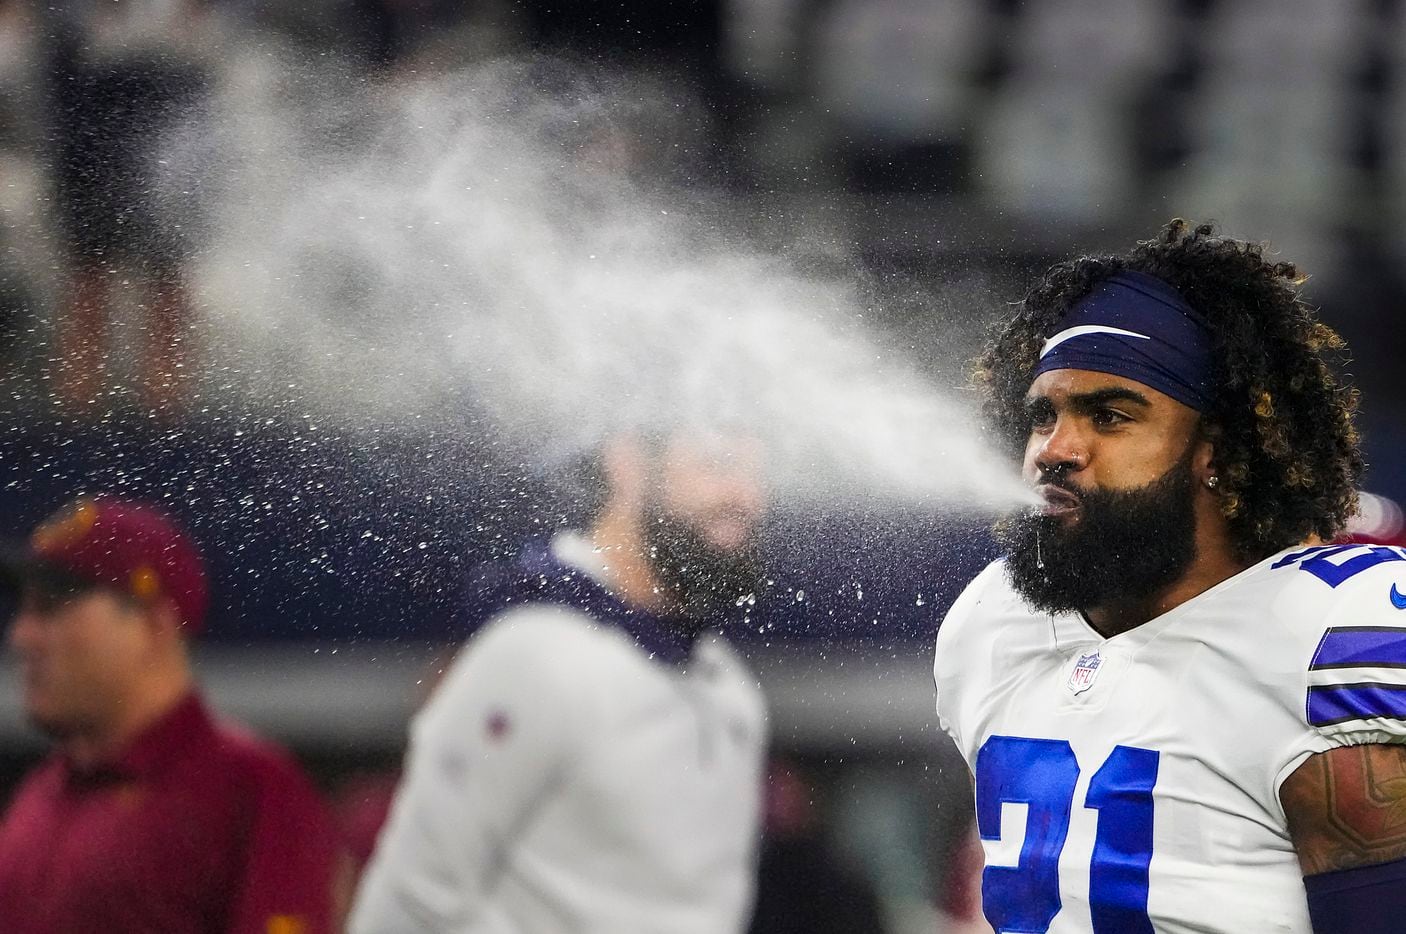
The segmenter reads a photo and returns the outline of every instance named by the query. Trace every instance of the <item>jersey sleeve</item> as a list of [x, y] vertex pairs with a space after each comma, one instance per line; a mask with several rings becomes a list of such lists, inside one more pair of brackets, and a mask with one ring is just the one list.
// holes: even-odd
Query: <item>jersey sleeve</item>
[[280, 751], [270, 750], [256, 762], [254, 809], [227, 930], [228, 934], [332, 934], [340, 929], [350, 877], [350, 865], [321, 797], [298, 766]]
[[406, 931], [474, 932], [483, 929], [486, 900], [510, 844], [535, 814], [535, 807], [568, 767], [582, 738], [583, 698], [573, 666], [590, 665], [589, 630], [572, 610], [536, 607], [514, 610], [491, 622], [465, 646], [413, 726], [405, 772], [388, 820], [359, 889], [348, 930], [353, 934], [395, 934]]
[[1381, 546], [1351, 546], [1353, 550], [1326, 549], [1301, 565], [1333, 589], [1332, 599], [1308, 664], [1303, 710], [1308, 724], [1330, 747], [1371, 743], [1406, 743], [1406, 593], [1406, 550]]

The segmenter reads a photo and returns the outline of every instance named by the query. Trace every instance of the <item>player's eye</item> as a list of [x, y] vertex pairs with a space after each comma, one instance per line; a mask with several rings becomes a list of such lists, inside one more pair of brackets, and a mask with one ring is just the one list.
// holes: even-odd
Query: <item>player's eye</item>
[[1056, 418], [1053, 406], [1046, 400], [1041, 399], [1028, 402], [1025, 407], [1025, 415], [1031, 431], [1046, 430], [1053, 426]]
[[1130, 420], [1127, 415], [1114, 409], [1104, 408], [1097, 408], [1091, 415], [1092, 422], [1099, 427], [1114, 427]]

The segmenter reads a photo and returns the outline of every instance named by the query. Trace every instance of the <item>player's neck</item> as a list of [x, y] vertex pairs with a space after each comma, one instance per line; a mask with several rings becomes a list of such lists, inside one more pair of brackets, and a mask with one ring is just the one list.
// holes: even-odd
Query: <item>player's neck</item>
[[136, 692], [117, 707], [114, 717], [99, 728], [65, 737], [61, 744], [65, 756], [82, 768], [113, 760], [120, 756], [134, 740], [168, 714], [192, 691], [194, 686], [188, 665], [183, 665], [178, 668], [155, 675]]
[[1223, 521], [1215, 519], [1199, 523], [1194, 558], [1183, 574], [1170, 585], [1150, 594], [1132, 596], [1097, 607], [1086, 608], [1084, 612], [1091, 626], [1106, 638], [1131, 630], [1172, 610], [1247, 568], [1250, 564], [1236, 557], [1228, 531]]

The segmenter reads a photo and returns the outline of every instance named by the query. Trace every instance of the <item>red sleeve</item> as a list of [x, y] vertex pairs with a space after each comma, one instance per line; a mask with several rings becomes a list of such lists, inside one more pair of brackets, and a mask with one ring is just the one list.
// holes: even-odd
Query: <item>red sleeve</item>
[[235, 885], [226, 934], [334, 934], [339, 931], [344, 911], [349, 864], [322, 799], [296, 764], [281, 754], [260, 764], [242, 872]]

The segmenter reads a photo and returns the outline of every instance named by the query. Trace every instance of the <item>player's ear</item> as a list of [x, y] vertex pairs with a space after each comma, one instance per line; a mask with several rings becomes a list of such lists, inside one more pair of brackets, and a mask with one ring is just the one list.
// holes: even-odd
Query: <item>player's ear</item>
[[184, 634], [179, 612], [173, 601], [163, 596], [158, 596], [142, 601], [143, 616], [152, 633], [162, 638], [183, 638]]
[[1218, 450], [1223, 431], [1218, 423], [1210, 422], [1203, 419], [1199, 424], [1193, 444], [1191, 467], [1196, 482], [1200, 487], [1214, 489], [1219, 482]]

